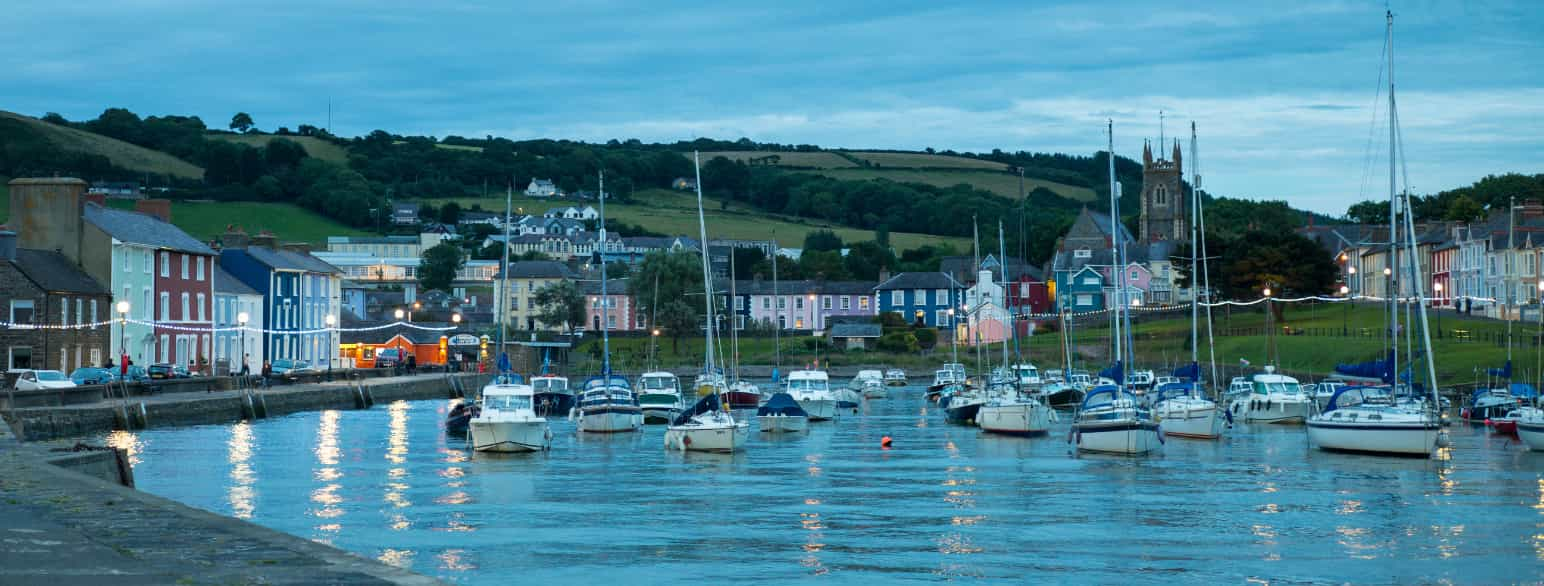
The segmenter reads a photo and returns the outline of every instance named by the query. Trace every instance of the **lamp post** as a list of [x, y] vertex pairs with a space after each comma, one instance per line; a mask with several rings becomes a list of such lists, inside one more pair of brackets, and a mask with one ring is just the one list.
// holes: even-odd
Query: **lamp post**
[[1357, 267], [1351, 266], [1347, 268], [1348, 275], [1350, 275], [1353, 283], [1357, 284], [1356, 291], [1358, 295], [1362, 295], [1362, 290], [1360, 286], [1360, 282], [1356, 280]]
[[241, 356], [241, 373], [244, 377], [249, 374], [249, 368], [246, 358], [245, 345], [246, 333], [245, 329], [250, 317], [247, 312], [238, 312], [237, 317], [238, 327], [239, 345]]
[[[401, 330], [401, 323], [406, 315], [408, 315], [404, 309], [400, 308], [394, 311], [394, 315], [398, 323], [396, 330], [398, 336], [400, 336]], [[398, 344], [399, 353], [397, 363], [393, 366], [394, 370], [399, 370], [402, 365], [405, 361], [405, 351], [399, 339]]]
[[818, 330], [816, 304], [817, 296], [813, 293], [808, 295], [811, 332]]
[[324, 316], [324, 321], [327, 331], [327, 341], [324, 347], [324, 351], [328, 353], [328, 380], [331, 381], [333, 376], [333, 364], [335, 356], [337, 352], [333, 342], [334, 327], [337, 321], [337, 317], [331, 313]]
[[1346, 285], [1342, 285], [1339, 290], [1340, 295], [1346, 299], [1341, 302], [1343, 306], [1343, 317], [1342, 336], [1344, 337], [1348, 335], [1348, 321], [1349, 305], [1350, 301], [1348, 296], [1349, 292], [1349, 287]]
[[116, 305], [116, 310], [120, 317], [120, 369], [122, 374], [127, 375], [127, 363], [128, 355], [126, 322], [131, 306], [127, 300], [121, 300]]
[[1439, 339], [1443, 337], [1443, 331], [1440, 320], [1441, 318], [1441, 307], [1443, 300], [1442, 294], [1444, 287], [1443, 283], [1439, 282], [1433, 283], [1434, 298], [1432, 304], [1437, 315], [1438, 328], [1437, 335]]

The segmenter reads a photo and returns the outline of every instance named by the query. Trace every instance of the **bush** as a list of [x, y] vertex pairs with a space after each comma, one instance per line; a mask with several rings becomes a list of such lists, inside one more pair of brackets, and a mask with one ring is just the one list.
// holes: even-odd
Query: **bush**
[[937, 344], [938, 338], [938, 333], [936, 329], [929, 327], [924, 327], [913, 330], [913, 336], [917, 344], [924, 349], [931, 349]]
[[888, 352], [895, 353], [908, 353], [918, 351], [918, 338], [914, 333], [905, 331], [897, 331], [882, 335], [877, 344], [878, 349]]

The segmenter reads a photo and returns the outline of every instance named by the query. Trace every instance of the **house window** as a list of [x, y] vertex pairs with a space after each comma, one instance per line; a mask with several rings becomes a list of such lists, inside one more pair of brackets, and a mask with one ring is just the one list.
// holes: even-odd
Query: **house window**
[[795, 304], [794, 306], [795, 310], [802, 310], [804, 307], [804, 299], [801, 295], [801, 297], [795, 297]]
[[946, 289], [938, 289], [934, 291], [933, 301], [935, 305], [950, 305], [948, 298], [948, 293]]
[[98, 323], [102, 321], [98, 314], [98, 302], [95, 298], [90, 301], [90, 311], [89, 318], [92, 323]]
[[762, 308], [765, 310], [770, 308], [771, 301], [770, 298], [764, 297], [762, 299]]
[[1130, 271], [1130, 275], [1129, 280], [1137, 280], [1139, 277], [1139, 271], [1134, 269]]
[[14, 324], [31, 324], [34, 320], [34, 300], [16, 300], [12, 299], [10, 306], [10, 317], [9, 321]]
[[160, 255], [160, 268], [159, 275], [164, 278], [170, 276], [170, 256], [169, 252], [162, 251]]
[[734, 300], [734, 309], [738, 311], [743, 309], [743, 302], [742, 297], [736, 296]]
[[198, 281], [204, 281], [204, 258], [199, 256], [196, 260], [196, 272], [195, 276]]
[[942, 326], [948, 324], [948, 320], [949, 316], [947, 310], [937, 310], [935, 313], [935, 326]]
[[69, 325], [69, 302], [68, 298], [62, 298], [60, 304], [61, 314], [60, 325]]
[[203, 293], [199, 293], [196, 298], [197, 304], [198, 321], [206, 321], [205, 296]]
[[1089, 306], [1093, 304], [1093, 298], [1091, 294], [1080, 294], [1076, 296], [1075, 304], [1079, 306]]
[[168, 292], [162, 292], [159, 297], [160, 301], [160, 309], [157, 321], [170, 321], [170, 298]]
[[180, 266], [181, 270], [180, 271], [181, 277], [184, 281], [189, 278], [189, 259], [187, 254], [180, 254], [179, 256], [181, 261]]
[[153, 314], [152, 294], [149, 286], [142, 289], [142, 302], [140, 306], [140, 320], [150, 321], [154, 319]]
[[779, 315], [777, 319], [779, 329], [787, 329], [787, 317]]
[[741, 330], [745, 329], [746, 325], [746, 316], [742, 315], [736, 315], [736, 329]]
[[142, 266], [144, 274], [152, 274], [152, 253], [148, 250], [142, 250], [141, 252]]
[[189, 310], [189, 303], [190, 299], [188, 293], [185, 292], [180, 295], [181, 306], [180, 304], [181, 312], [179, 316], [182, 321], [190, 321], [192, 316]]
[[786, 298], [780, 297], [777, 300], [777, 309], [782, 310], [786, 309], [787, 304], [786, 302]]
[[822, 296], [822, 309], [827, 310], [832, 310], [832, 300], [830, 296]]
[[841, 310], [849, 310], [851, 305], [849, 296], [841, 296], [840, 299], [840, 306], [839, 306]]
[[904, 306], [904, 290], [893, 290], [891, 294], [892, 307], [900, 308], [900, 307]]
[[29, 369], [33, 368], [31, 348], [27, 346], [12, 346], [9, 350], [9, 370], [13, 370]]
[[1079, 259], [1086, 259], [1091, 258], [1091, 249], [1075, 249], [1073, 257]]
[[797, 318], [795, 324], [795, 329], [804, 329], [804, 320], [801, 318]]
[[80, 298], [76, 298], [75, 303], [75, 323], [78, 325], [84, 323], [83, 319], [84, 309], [84, 300]]
[[1098, 285], [1098, 278], [1093, 276], [1088, 276], [1081, 280], [1082, 284], [1089, 285]]
[[124, 272], [132, 272], [132, 257], [129, 250], [120, 247], [120, 253], [123, 259], [123, 268]]
[[866, 295], [858, 298], [860, 310], [867, 310], [869, 307], [869, 299]]

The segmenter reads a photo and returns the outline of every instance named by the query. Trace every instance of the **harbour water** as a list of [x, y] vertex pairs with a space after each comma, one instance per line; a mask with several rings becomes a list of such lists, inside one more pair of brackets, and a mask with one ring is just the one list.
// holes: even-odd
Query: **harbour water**
[[[1097, 583], [1196, 582], [1510, 583], [1544, 581], [1544, 455], [1462, 423], [1452, 427], [1453, 446], [1431, 461], [1330, 454], [1309, 447], [1302, 427], [1233, 427], [1222, 441], [1168, 440], [1161, 456], [1139, 459], [1070, 455], [1064, 422], [1047, 438], [985, 436], [975, 428], [950, 425], [914, 386], [868, 402], [858, 415], [812, 425], [809, 434], [785, 438], [759, 437], [746, 452], [732, 455], [682, 454], [662, 448], [663, 426], [612, 436], [577, 435], [572, 421], [553, 420], [554, 448], [548, 455], [475, 456], [441, 428], [451, 401], [398, 402], [363, 411], [310, 412], [251, 423], [114, 433], [107, 442], [130, 448], [139, 489], [459, 583], [720, 583], [733, 580], [865, 583], [973, 578]], [[892, 449], [880, 449], [885, 435], [895, 438]]]

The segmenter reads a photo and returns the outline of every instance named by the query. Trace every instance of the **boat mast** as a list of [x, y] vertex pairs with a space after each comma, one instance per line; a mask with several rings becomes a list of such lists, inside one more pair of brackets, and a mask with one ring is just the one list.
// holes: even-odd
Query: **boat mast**
[[1125, 306], [1125, 268], [1122, 256], [1123, 246], [1120, 237], [1119, 211], [1118, 207], [1119, 185], [1116, 180], [1113, 149], [1113, 121], [1107, 121], [1107, 155], [1109, 179], [1110, 230], [1113, 256], [1115, 265], [1114, 270], [1119, 275], [1116, 280], [1118, 290], [1116, 312], [1113, 321], [1113, 355], [1121, 368], [1117, 375], [1120, 380], [1115, 381], [1118, 388], [1124, 390], [1126, 383], [1122, 337], [1122, 322], [1120, 318]]
[[607, 285], [607, 271], [604, 253], [607, 235], [605, 227], [605, 204], [604, 171], [602, 168], [599, 172], [599, 188], [600, 220], [598, 245], [601, 249], [597, 253], [598, 260], [601, 266], [601, 323], [603, 350], [603, 368], [602, 373], [606, 384], [610, 384], [611, 368], [609, 350], [609, 336], [610, 322], [609, 301]]
[[[980, 331], [981, 323], [979, 314], [982, 303], [980, 298], [982, 286], [978, 278], [975, 287], [969, 319], [973, 346], [976, 353], [978, 373], [984, 373]], [[973, 268], [979, 278], [980, 262], [980, 255], [979, 230], [976, 216], [973, 215], [973, 253], [974, 261]]]
[[1391, 355], [1393, 380], [1391, 389], [1393, 393], [1397, 394], [1400, 375], [1399, 362], [1398, 272], [1397, 267], [1399, 236], [1398, 237], [1398, 218], [1399, 210], [1396, 188], [1395, 168], [1396, 146], [1395, 121], [1393, 113], [1394, 99], [1392, 17], [1392, 11], [1386, 11], [1387, 23], [1386, 39], [1389, 74], [1389, 196], [1390, 226], [1388, 295], [1390, 299], [1390, 328], [1388, 332], [1392, 351]]
[[498, 353], [502, 357], [506, 351], [506, 323], [507, 315], [511, 308], [509, 304], [512, 293], [509, 289], [509, 260], [511, 215], [512, 203], [512, 189], [514, 178], [512, 177], [506, 192], [506, 212], [504, 220], [504, 237], [502, 259], [502, 272], [501, 299], [499, 300], [500, 314], [498, 318], [498, 338], [499, 342]]
[[714, 311], [712, 293], [711, 273], [709, 259], [709, 249], [705, 225], [705, 218], [703, 210], [703, 194], [701, 185], [700, 162], [700, 154], [695, 150], [693, 156], [696, 186], [702, 268], [704, 281], [705, 299], [706, 336], [705, 341], [705, 374], [712, 374], [714, 365]]
[[773, 233], [773, 241], [772, 270], [773, 283], [772, 287], [774, 310], [773, 326], [774, 330], [775, 362], [775, 371], [780, 371], [781, 365], [780, 337], [781, 327], [781, 305], [783, 301], [779, 295], [778, 284], [778, 271], [777, 260], [779, 248], [776, 241], [774, 228]]
[[[651, 309], [650, 324], [655, 331], [658, 331], [657, 317], [658, 293], [659, 273], [656, 271], [653, 287], [653, 295], [651, 303]], [[653, 370], [657, 369], [656, 355], [658, 343], [658, 335], [651, 335], [650, 358], [650, 369]]]
[[729, 326], [731, 333], [732, 342], [731, 351], [731, 361], [734, 373], [734, 382], [738, 383], [740, 379], [740, 371], [737, 322], [739, 313], [735, 307], [737, 301], [735, 280], [736, 276], [734, 254], [734, 248], [730, 248], [729, 284], [730, 290], [730, 301], [727, 308], [731, 315]]
[[[1003, 293], [1004, 304], [1002, 308], [1007, 313], [1007, 293], [1008, 281], [1006, 274], [1007, 256], [1006, 258], [1003, 224], [999, 218], [999, 249], [1000, 253], [999, 264], [999, 271]], [[1011, 331], [1016, 339], [1016, 324], [1010, 311], [1008, 313], [1008, 327], [1004, 329], [1002, 344], [1002, 366], [1007, 369], [1015, 382], [1017, 388], [1018, 375], [1009, 366], [1008, 339]]]
[[1192, 132], [1191, 141], [1191, 165], [1193, 170], [1192, 187], [1192, 231], [1190, 278], [1192, 282], [1191, 321], [1191, 351], [1192, 365], [1198, 365], [1199, 351], [1199, 339], [1198, 335], [1199, 309], [1198, 297], [1195, 292], [1198, 273], [1197, 268], [1199, 259], [1198, 252], [1198, 246], [1201, 238], [1198, 222], [1200, 178], [1199, 172], [1195, 170], [1198, 149], [1195, 123], [1192, 120], [1191, 127]]

